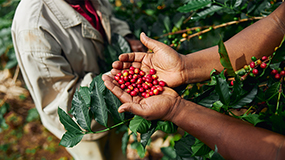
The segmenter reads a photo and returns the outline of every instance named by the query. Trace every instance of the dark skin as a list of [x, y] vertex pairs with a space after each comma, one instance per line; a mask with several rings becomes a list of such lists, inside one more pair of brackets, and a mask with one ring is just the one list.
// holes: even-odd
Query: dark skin
[[[163, 43], [148, 38], [143, 32], [140, 37], [143, 44], [154, 52], [153, 54], [139, 52], [124, 54], [119, 57], [119, 61], [113, 63], [113, 69], [110, 74], [114, 75], [122, 70], [128, 68], [132, 65], [141, 69], [147, 72], [152, 68], [156, 69], [158, 77], [166, 82], [168, 87], [164, 87], [162, 94], [144, 98], [138, 96], [132, 97], [118, 86], [115, 80], [111, 76], [103, 75], [103, 79], [107, 88], [111, 90], [123, 103], [118, 110], [120, 113], [125, 112], [131, 112], [148, 120], [160, 119], [172, 122], [200, 140], [213, 149], [217, 145], [219, 153], [226, 159], [232, 159], [241, 160], [245, 159], [256, 160], [278, 160], [285, 159], [285, 136], [260, 128], [254, 126], [243, 121], [221, 114], [217, 112], [181, 98], [174, 90], [169, 87], [175, 87], [182, 84], [202, 81], [209, 78], [211, 70], [215, 68], [220, 71], [223, 69], [219, 61], [218, 47], [216, 46], [187, 55], [181, 55]], [[227, 49], [232, 63], [235, 70], [239, 69], [250, 62], [253, 55], [260, 59], [264, 55], [270, 55], [274, 50], [280, 44], [285, 32], [285, 3], [282, 3], [271, 15], [259, 21], [240, 32], [225, 43]]]
[[[132, 51], [135, 52], [146, 52], [147, 50], [147, 48], [138, 40], [131, 34], [129, 34], [124, 37], [129, 44], [131, 48]], [[74, 5], [80, 5], [83, 10], [91, 17], [94, 19], [92, 14], [89, 14], [89, 13], [85, 7], [85, 0], [63, 0], [69, 4]]]

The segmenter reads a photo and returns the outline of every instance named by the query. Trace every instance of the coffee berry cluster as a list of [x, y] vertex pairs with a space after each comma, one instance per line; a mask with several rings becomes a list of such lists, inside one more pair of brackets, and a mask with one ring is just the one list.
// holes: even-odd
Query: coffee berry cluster
[[123, 70], [122, 72], [115, 74], [117, 75], [113, 78], [119, 83], [121, 89], [122, 89], [128, 93], [132, 96], [136, 96], [138, 95], [146, 98], [153, 95], [157, 95], [163, 92], [163, 87], [167, 85], [164, 81], [160, 80], [159, 82], [158, 77], [156, 74], [156, 70], [152, 68], [149, 72], [148, 74], [138, 68], [132, 66], [127, 70]]
[[[248, 65], [246, 65], [236, 73], [241, 76], [241, 80], [244, 80], [248, 75], [252, 77], [256, 77], [257, 76], [261, 73], [264, 72], [262, 71], [268, 67], [268, 63], [270, 58], [266, 56], [264, 56], [260, 59], [256, 59], [258, 58], [254, 57], [255, 56], [251, 57], [252, 62]], [[285, 70], [283, 70], [280, 68], [276, 69], [272, 69], [271, 71], [271, 75], [275, 78], [274, 79], [278, 80], [283, 77], [285, 77]], [[231, 85], [233, 85], [233, 82], [231, 82]]]

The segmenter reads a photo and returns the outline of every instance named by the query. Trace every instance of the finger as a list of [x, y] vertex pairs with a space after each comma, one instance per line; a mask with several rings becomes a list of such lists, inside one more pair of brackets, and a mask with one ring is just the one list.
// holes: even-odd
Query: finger
[[141, 52], [131, 52], [133, 53], [128, 53], [122, 54], [119, 56], [119, 60], [123, 62], [141, 62], [147, 53]]
[[123, 69], [123, 63], [120, 61], [116, 61], [112, 63], [112, 67], [115, 69]]
[[148, 48], [152, 50], [154, 53], [158, 52], [161, 48], [165, 47], [169, 47], [167, 45], [163, 43], [152, 39], [147, 36], [146, 35], [143, 31], [140, 35], [140, 39], [143, 44]]
[[102, 76], [102, 80], [105, 81], [113, 81], [113, 77], [112, 79], [109, 75], [106, 74], [103, 74]]
[[106, 78], [105, 76], [103, 77], [107, 79], [105, 79], [104, 83], [107, 88], [117, 97], [118, 97], [121, 102], [124, 103], [128, 102], [132, 102], [132, 98], [131, 95], [121, 89], [121, 88], [114, 84], [115, 83], [110, 80], [112, 79]]
[[119, 107], [118, 112], [121, 113], [126, 112], [130, 112], [134, 114], [139, 115], [141, 113], [142, 109], [140, 105], [141, 104], [133, 103], [125, 103]]

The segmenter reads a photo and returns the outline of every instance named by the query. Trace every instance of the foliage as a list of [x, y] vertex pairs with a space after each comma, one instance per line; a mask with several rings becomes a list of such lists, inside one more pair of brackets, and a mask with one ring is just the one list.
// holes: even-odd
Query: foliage
[[[254, 22], [270, 14], [280, 3], [273, 0], [182, 0], [161, 0], [157, 1], [139, 0], [134, 1], [122, 0], [110, 0], [115, 6], [115, 13], [117, 17], [128, 22], [137, 39], [140, 33], [144, 32], [149, 36], [171, 46], [180, 53], [187, 54], [218, 44], [222, 63], [225, 68], [224, 72], [218, 73], [213, 69], [210, 80], [195, 84], [189, 84], [181, 93], [181, 97], [217, 111], [268, 129], [281, 134], [285, 134], [285, 127], [281, 125], [285, 120], [284, 102], [283, 83], [283, 77], [278, 80], [269, 75], [271, 70], [284, 68], [284, 47], [283, 43], [274, 53], [267, 63], [268, 67], [260, 72], [262, 73], [254, 76], [247, 70], [242, 69], [234, 73], [222, 43]], [[144, 156], [145, 148], [151, 141], [150, 137], [157, 129], [169, 134], [176, 133], [177, 127], [172, 122], [159, 121], [147, 121], [140, 117], [129, 114], [118, 114], [117, 109], [122, 103], [106, 88], [98, 75], [92, 82], [90, 87], [82, 87], [76, 91], [72, 103], [72, 108], [69, 112], [76, 120], [71, 119], [69, 115], [59, 108], [58, 114], [67, 131], [62, 138], [60, 144], [69, 147], [76, 145], [82, 138], [84, 134], [103, 132], [115, 128], [126, 131], [126, 127], [131, 129], [132, 134], [124, 134], [122, 148], [126, 149], [126, 144], [130, 136], [141, 133], [141, 141], [135, 140], [131, 146], [137, 149], [140, 156]], [[17, 63], [13, 48], [11, 37], [11, 24], [14, 13], [19, 0], [0, 0], [0, 58], [0, 69], [13, 68]], [[194, 137], [185, 133], [181, 139], [176, 139], [174, 144], [161, 149], [164, 154], [163, 159], [223, 159], [218, 153], [217, 147], [215, 152]], [[118, 55], [130, 51], [122, 37], [117, 36], [116, 42], [106, 47], [106, 58], [104, 71], [108, 71], [113, 61], [117, 59]], [[94, 132], [91, 127], [92, 119], [105, 126], [105, 130]], [[243, 114], [239, 115], [234, 114], [238, 110], [244, 110]], [[31, 120], [38, 117], [31, 112]], [[230, 85], [231, 79], [235, 79], [234, 86]], [[114, 125], [109, 124], [109, 118], [113, 120]], [[0, 117], [2, 126], [6, 122]], [[2, 105], [3, 114], [5, 109]], [[243, 77], [240, 72], [244, 72]]]
[[13, 44], [11, 34], [11, 29], [12, 21], [15, 11], [16, 8], [20, 0], [1, 0], [0, 3], [0, 50], [0, 58], [1, 56], [0, 65], [0, 69], [4, 69], [5, 68], [9, 69], [14, 67], [17, 65], [17, 61], [13, 47]]

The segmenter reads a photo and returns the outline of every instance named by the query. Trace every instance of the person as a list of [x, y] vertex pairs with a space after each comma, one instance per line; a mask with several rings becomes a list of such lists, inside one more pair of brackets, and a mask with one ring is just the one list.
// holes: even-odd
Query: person
[[[110, 43], [112, 34], [118, 34], [126, 38], [131, 46], [132, 51], [145, 51], [145, 48], [139, 40], [134, 39], [132, 34], [126, 22], [119, 20], [112, 15], [112, 7], [107, 0], [21, 0], [15, 13], [11, 30], [12, 32], [13, 43], [19, 66], [27, 87], [38, 111], [43, 125], [52, 133], [60, 139], [65, 132], [65, 130], [59, 119], [57, 112], [58, 106], [67, 112], [70, 110], [72, 98], [75, 91], [80, 86], [88, 86], [96, 75], [101, 74], [100, 67], [101, 63], [104, 59], [103, 51], [104, 45]], [[69, 153], [77, 160], [102, 159], [126, 159], [122, 153], [120, 143], [120, 136], [111, 131], [97, 134], [88, 134], [84, 136], [82, 141], [73, 148], [66, 148]], [[92, 130], [99, 130], [104, 128], [93, 119], [92, 124]]]
[[[123, 104], [119, 107], [118, 112], [130, 112], [149, 120], [159, 119], [173, 122], [178, 126], [203, 142], [214, 150], [216, 145], [220, 154], [226, 159], [237, 159], [266, 160], [271, 159], [278, 160], [285, 159], [285, 136], [252, 125], [248, 123], [220, 113], [187, 100], [183, 99], [171, 88], [190, 83], [199, 82], [210, 78], [210, 72], [214, 69], [222, 71], [224, 67], [220, 64], [219, 57], [217, 46], [212, 47], [186, 55], [178, 54], [175, 50], [164, 44], [147, 37], [144, 33], [141, 33], [140, 39], [145, 46], [153, 51], [153, 53], [133, 52], [120, 55], [119, 60], [113, 63], [112, 76], [104, 75], [102, 78], [106, 87], [110, 90], [120, 99]], [[251, 57], [254, 56], [260, 58], [265, 55], [269, 55], [273, 53], [275, 48], [279, 46], [285, 34], [285, 3], [282, 3], [277, 9], [268, 16], [246, 28], [225, 42], [228, 53], [234, 69], [236, 70], [251, 62]], [[167, 86], [161, 94], [145, 98], [138, 96], [132, 97], [121, 89], [112, 77], [123, 70], [131, 66], [135, 67], [147, 72], [152, 68], [154, 68], [158, 77], [166, 82]]]

